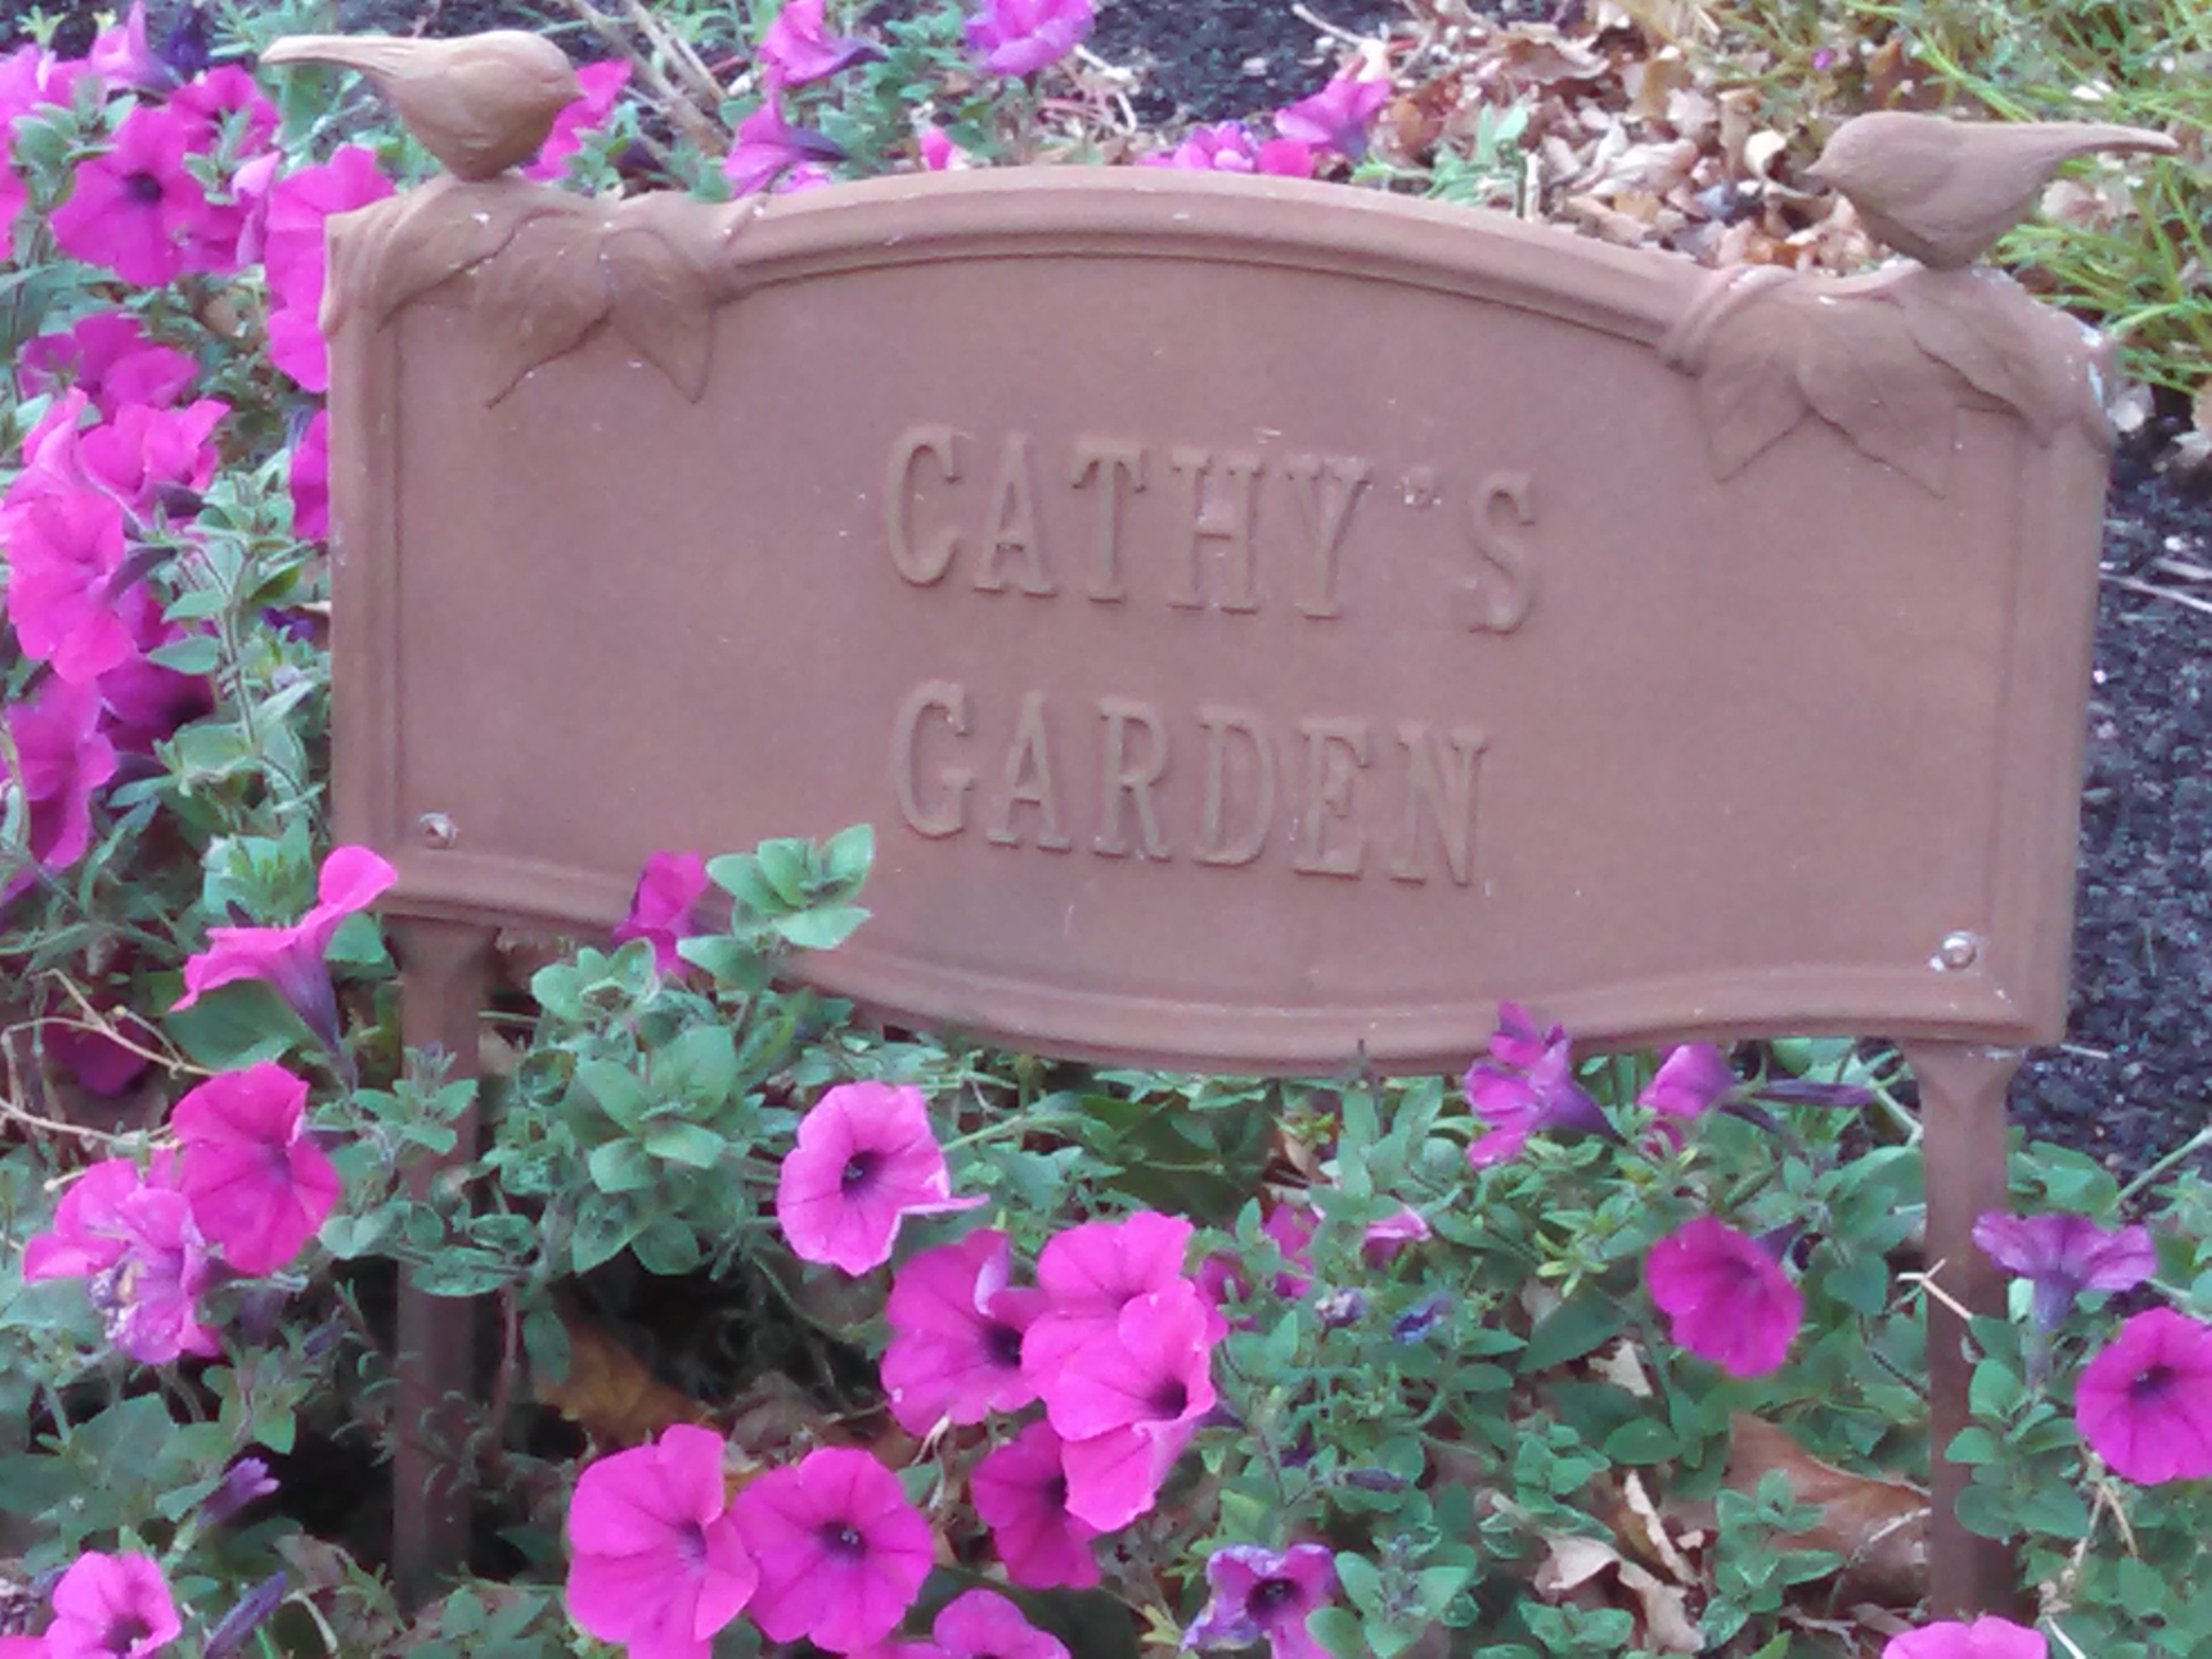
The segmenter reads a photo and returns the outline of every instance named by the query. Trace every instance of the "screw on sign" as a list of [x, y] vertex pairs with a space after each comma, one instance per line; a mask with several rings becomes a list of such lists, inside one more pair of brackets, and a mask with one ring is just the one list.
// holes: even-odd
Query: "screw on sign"
[[[1973, 1218], [2005, 1206], [2003, 1094], [2023, 1048], [2063, 1030], [2078, 770], [2107, 438], [2081, 332], [1971, 259], [2063, 154], [2162, 140], [2104, 127], [1971, 136], [1902, 115], [1840, 132], [1826, 165], [1875, 227], [1922, 258], [1856, 279], [1702, 269], [1495, 216], [1291, 179], [1021, 168], [888, 179], [749, 204], [587, 200], [483, 169], [541, 119], [510, 47], [459, 41], [435, 78], [396, 82], [403, 118], [439, 126], [458, 105], [507, 111], [442, 180], [332, 222], [337, 828], [392, 860], [409, 1041], [469, 1056], [491, 928], [510, 916], [594, 930], [617, 921], [646, 853], [873, 823], [882, 848], [866, 930], [795, 971], [876, 1012], [1055, 1056], [1252, 1073], [1458, 1069], [1516, 996], [1602, 1043], [1823, 1030], [1901, 1040], [1925, 1103], [1934, 1442], [1947, 1445], [1966, 1412], [1961, 1310], [2002, 1308], [1997, 1269], [1968, 1243]], [[2010, 1562], [1952, 1516], [1965, 1471], [1938, 1460], [1930, 1546], [1940, 1615], [2008, 1603]], [[399, 1560], [414, 1589], [459, 1551], [462, 1506], [423, 1435], [402, 1455]], [[468, 1388], [466, 1332], [416, 1295], [403, 1311], [411, 1411]], [[635, 556], [637, 501], [653, 503], [655, 556]], [[368, 63], [322, 40], [296, 54]]]

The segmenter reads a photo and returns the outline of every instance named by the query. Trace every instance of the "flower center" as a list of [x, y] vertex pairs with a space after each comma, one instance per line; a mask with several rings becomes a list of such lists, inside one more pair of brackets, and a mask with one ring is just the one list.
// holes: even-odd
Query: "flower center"
[[2174, 1377], [2172, 1369], [2161, 1362], [2148, 1366], [2130, 1386], [2130, 1393], [2138, 1404], [2154, 1402], [2166, 1393]]
[[708, 1558], [708, 1548], [703, 1526], [695, 1521], [677, 1529], [674, 1542], [678, 1557], [687, 1568], [696, 1570], [703, 1566]]
[[1275, 1611], [1297, 1599], [1299, 1589], [1294, 1580], [1282, 1577], [1274, 1577], [1262, 1580], [1254, 1587], [1248, 1599], [1248, 1606], [1254, 1613], [1263, 1614]]
[[882, 1163], [882, 1154], [873, 1151], [855, 1152], [849, 1158], [840, 1175], [841, 1190], [848, 1194], [863, 1186], [872, 1180]]
[[1005, 1370], [1018, 1370], [1021, 1363], [1022, 1333], [1009, 1324], [994, 1322], [986, 1327], [984, 1342], [986, 1352], [994, 1365]]
[[1182, 1380], [1171, 1378], [1164, 1382], [1154, 1393], [1152, 1402], [1156, 1415], [1163, 1419], [1171, 1419], [1182, 1416], [1188, 1404], [1188, 1391]]
[[1064, 1474], [1057, 1474], [1042, 1488], [1042, 1495], [1048, 1504], [1056, 1510], [1065, 1509], [1068, 1493], [1067, 1481]]
[[858, 1559], [866, 1553], [866, 1540], [859, 1529], [848, 1521], [833, 1521], [823, 1523], [817, 1534], [824, 1547], [831, 1553], [849, 1559]]
[[109, 1651], [118, 1654], [127, 1654], [134, 1645], [150, 1636], [152, 1627], [149, 1622], [137, 1613], [125, 1613], [116, 1618], [106, 1631], [104, 1644]]
[[125, 191], [131, 200], [139, 204], [150, 206], [160, 203], [164, 198], [164, 186], [159, 176], [149, 171], [138, 171], [127, 175], [124, 180]]

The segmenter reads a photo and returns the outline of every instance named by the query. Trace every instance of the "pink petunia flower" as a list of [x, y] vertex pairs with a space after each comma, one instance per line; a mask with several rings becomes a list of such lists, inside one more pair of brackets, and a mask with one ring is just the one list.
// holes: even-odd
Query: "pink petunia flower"
[[16, 256], [15, 229], [16, 221], [28, 204], [28, 191], [21, 176], [4, 158], [0, 158], [0, 259], [13, 261]]
[[54, 1617], [43, 1637], [47, 1659], [141, 1659], [157, 1652], [181, 1633], [181, 1621], [157, 1562], [143, 1553], [112, 1555], [89, 1551], [79, 1556], [53, 1588]]
[[2052, 1213], [2025, 1217], [1994, 1211], [1978, 1218], [1972, 1231], [1974, 1243], [2001, 1267], [2033, 1282], [2033, 1322], [2044, 1332], [2056, 1328], [2083, 1290], [2127, 1291], [2146, 1282], [2156, 1270], [2155, 1253], [2148, 1231], [2139, 1224], [2109, 1230], [2080, 1215]]
[[272, 305], [267, 325], [270, 360], [305, 390], [322, 392], [328, 386], [327, 349], [317, 320], [325, 276], [325, 228], [328, 217], [391, 197], [395, 187], [380, 169], [373, 149], [350, 143], [337, 149], [327, 163], [299, 169], [276, 180], [269, 189], [261, 254]]
[[2048, 1659], [2048, 1643], [2040, 1633], [1996, 1615], [1982, 1615], [1969, 1624], [1952, 1620], [1932, 1624], [1892, 1638], [1882, 1649], [1882, 1659]]
[[2082, 1438], [2116, 1473], [2141, 1485], [2154, 1485], [2174, 1480], [2212, 1478], [2212, 1326], [2163, 1307], [2131, 1316], [2116, 1337], [2086, 1365], [2075, 1386], [2075, 1423]]
[[1241, 122], [1227, 121], [1194, 129], [1174, 149], [1152, 152], [1138, 158], [1139, 165], [1306, 178], [1311, 177], [1315, 162], [1312, 149], [1295, 138], [1282, 137], [1255, 143]]
[[50, 227], [61, 250], [88, 263], [108, 267], [125, 281], [143, 286], [164, 286], [186, 270], [192, 246], [207, 230], [210, 208], [204, 192], [184, 164], [193, 131], [186, 118], [161, 106], [141, 105], [123, 118], [106, 152], [78, 164], [70, 196], [51, 214]]
[[907, 1215], [939, 1213], [970, 1208], [985, 1201], [982, 1197], [951, 1198], [945, 1161], [932, 1131], [923, 1095], [917, 1087], [857, 1081], [831, 1087], [803, 1117], [778, 1175], [777, 1219], [795, 1255], [857, 1275], [888, 1261], [902, 1218]]
[[115, 775], [115, 750], [100, 731], [101, 703], [97, 690], [53, 677], [29, 700], [7, 708], [4, 723], [15, 755], [13, 769], [0, 769], [0, 781], [20, 791], [25, 805], [29, 864], [0, 877], [0, 906], [4, 906], [35, 883], [37, 870], [60, 872], [76, 864], [90, 845], [92, 796]]
[[196, 507], [197, 499], [210, 485], [218, 460], [212, 432], [231, 411], [228, 403], [205, 398], [182, 407], [161, 409], [137, 404], [124, 404], [112, 421], [88, 428], [78, 435], [77, 460], [84, 478], [112, 495], [135, 520], [150, 520], [155, 507], [184, 497]]
[[118, 408], [128, 404], [165, 409], [173, 404], [198, 375], [198, 365], [189, 354], [148, 338], [137, 317], [127, 312], [108, 311], [82, 317], [66, 331], [40, 336], [25, 346], [17, 357], [18, 378], [27, 397], [73, 385], [84, 392], [104, 420], [112, 420]]
[[327, 409], [316, 410], [290, 451], [288, 480], [293, 507], [294, 535], [304, 541], [323, 541], [329, 535], [329, 420]]
[[1357, 67], [1336, 76], [1320, 92], [1276, 112], [1273, 121], [1279, 135], [1319, 150], [1334, 152], [1357, 161], [1365, 152], [1368, 129], [1389, 98], [1391, 85], [1387, 76], [1364, 79]]
[[1471, 1109], [1489, 1131], [1470, 1146], [1467, 1156], [1471, 1168], [1484, 1169], [1516, 1158], [1533, 1133], [1554, 1129], [1610, 1135], [1614, 1132], [1593, 1099], [1575, 1083], [1570, 1038], [1556, 1024], [1539, 1039], [1517, 1004], [1501, 1005], [1499, 1030], [1490, 1042], [1491, 1058], [1473, 1064], [1462, 1083]]
[[848, 1653], [883, 1639], [899, 1624], [930, 1571], [934, 1541], [927, 1521], [906, 1498], [896, 1475], [864, 1450], [822, 1447], [794, 1465], [762, 1474], [739, 1493], [731, 1510], [760, 1572], [750, 1616], [771, 1640], [791, 1643], [803, 1637], [833, 1652]]
[[650, 939], [657, 969], [665, 975], [681, 974], [687, 965], [677, 949], [678, 942], [699, 932], [693, 921], [694, 909], [710, 885], [703, 859], [696, 854], [663, 851], [648, 854], [635, 886], [629, 913], [611, 933], [617, 945], [635, 939]]
[[85, 64], [110, 87], [158, 93], [174, 88], [178, 76], [154, 51], [149, 39], [143, 0], [133, 0], [125, 18], [95, 35], [86, 55]]
[[187, 121], [191, 147], [204, 152], [214, 152], [228, 128], [234, 128], [238, 135], [231, 154], [241, 159], [265, 150], [271, 145], [280, 122], [280, 113], [248, 70], [234, 63], [214, 67], [175, 90], [167, 104]]
[[979, 1588], [967, 1590], [947, 1603], [933, 1621], [931, 1638], [945, 1659], [1068, 1659], [1068, 1650], [1060, 1641], [1031, 1625], [1011, 1600], [992, 1590]]
[[1431, 1237], [1431, 1228], [1417, 1211], [1401, 1206], [1397, 1212], [1368, 1224], [1363, 1235], [1362, 1257], [1369, 1265], [1378, 1267], [1387, 1264], [1407, 1245], [1424, 1241]]
[[199, 1230], [234, 1270], [249, 1274], [267, 1274], [286, 1266], [331, 1213], [343, 1189], [330, 1158], [303, 1133], [307, 1083], [275, 1063], [264, 1062], [211, 1078], [189, 1091], [173, 1109], [170, 1122], [183, 1143], [180, 1182]]
[[916, 137], [917, 151], [925, 169], [932, 171], [956, 170], [972, 165], [971, 157], [956, 143], [945, 130], [934, 125], [922, 126]]
[[589, 1635], [626, 1644], [632, 1659], [708, 1659], [714, 1634], [737, 1617], [755, 1594], [759, 1576], [725, 1495], [723, 1437], [702, 1427], [680, 1424], [668, 1426], [654, 1443], [597, 1460], [582, 1471], [570, 1501], [566, 1527], [571, 1557], [565, 1597], [570, 1615]]
[[1333, 1597], [1338, 1586], [1331, 1551], [1321, 1544], [1300, 1543], [1279, 1553], [1255, 1545], [1232, 1544], [1218, 1548], [1206, 1560], [1206, 1576], [1211, 1593], [1205, 1608], [1183, 1635], [1186, 1646], [1249, 1646], [1266, 1639], [1273, 1659], [1327, 1659], [1328, 1650], [1307, 1632], [1308, 1617]]
[[110, 1159], [90, 1166], [70, 1188], [57, 1206], [52, 1229], [32, 1237], [25, 1246], [21, 1273], [26, 1282], [57, 1277], [85, 1277], [91, 1301], [102, 1313], [109, 1340], [141, 1362], [163, 1364], [186, 1352], [209, 1357], [221, 1351], [215, 1333], [198, 1322], [194, 1302], [210, 1278], [210, 1262], [184, 1194], [177, 1188], [173, 1157], [160, 1153], [145, 1171], [128, 1159]]
[[80, 1087], [106, 1098], [119, 1095], [143, 1074], [151, 1061], [139, 1050], [156, 1040], [155, 1032], [136, 1014], [112, 1004], [103, 996], [95, 996], [94, 1004], [110, 1025], [130, 1044], [90, 1025], [70, 1023], [48, 1024], [41, 1033], [40, 1042], [47, 1060], [65, 1068]]
[[1638, 1098], [1638, 1104], [1664, 1115], [1682, 1119], [1695, 1119], [1737, 1087], [1738, 1079], [1726, 1056], [1716, 1044], [1683, 1044], [1672, 1049], [1652, 1079]]
[[1101, 1575], [1091, 1543], [1100, 1532], [1068, 1510], [1068, 1480], [1062, 1463], [1062, 1440], [1046, 1420], [1037, 1420], [979, 1461], [970, 1478], [970, 1495], [978, 1515], [992, 1528], [994, 1542], [1011, 1583], [1024, 1588], [1088, 1588], [1097, 1584]]
[[953, 1243], [920, 1252], [897, 1269], [884, 1314], [894, 1334], [882, 1359], [881, 1376], [894, 1418], [912, 1434], [927, 1435], [941, 1419], [962, 1425], [980, 1423], [991, 1413], [1016, 1411], [1038, 1396], [1021, 1363], [1022, 1334], [1042, 1310], [1042, 1291], [1008, 1287], [1011, 1244], [1004, 1231], [981, 1228]]
[[864, 58], [881, 55], [874, 44], [860, 38], [825, 34], [825, 0], [787, 0], [776, 13], [759, 45], [757, 57], [763, 67], [778, 76], [782, 84], [795, 86], [827, 77]]
[[1024, 1335], [1023, 1367], [1040, 1386], [1049, 1381], [1073, 1352], [1089, 1340], [1115, 1336], [1122, 1307], [1137, 1297], [1167, 1290], [1182, 1279], [1182, 1266], [1192, 1228], [1185, 1219], [1142, 1210], [1117, 1221], [1090, 1222], [1064, 1231], [1048, 1241], [1040, 1254], [1036, 1273], [1047, 1305]]
[[43, 105], [67, 106], [74, 102], [76, 83], [90, 74], [96, 85], [98, 79], [84, 59], [62, 58], [49, 49], [28, 43], [0, 58], [0, 125], [11, 130], [15, 118]]
[[965, 21], [965, 36], [969, 50], [981, 55], [985, 68], [1000, 75], [1021, 76], [1036, 71], [1067, 55], [1091, 33], [1095, 20], [1091, 0], [984, 0], [981, 9]]
[[1781, 1366], [1803, 1318], [1803, 1297], [1772, 1256], [1756, 1241], [1708, 1215], [1692, 1219], [1654, 1245], [1645, 1258], [1645, 1281], [1652, 1300], [1670, 1319], [1670, 1334], [1675, 1342], [1738, 1376], [1761, 1376]]
[[210, 929], [210, 948], [188, 958], [184, 972], [185, 994], [173, 1006], [177, 1011], [191, 1006], [204, 993], [238, 980], [259, 979], [271, 985], [319, 1036], [335, 1050], [339, 1042], [335, 993], [324, 957], [331, 938], [347, 917], [365, 908], [397, 880], [397, 871], [382, 857], [363, 846], [340, 846], [326, 856], [319, 877], [319, 901], [295, 925], [276, 927], [219, 927]]
[[602, 129], [610, 120], [618, 97], [630, 78], [633, 65], [627, 59], [595, 62], [578, 66], [575, 70], [581, 94], [557, 113], [549, 134], [534, 159], [521, 169], [526, 177], [540, 181], [553, 181], [566, 176], [568, 159], [580, 149], [582, 135]]
[[1042, 1382], [1048, 1422], [1060, 1436], [1070, 1510], [1090, 1525], [1109, 1531], [1124, 1525], [1152, 1506], [1161, 1481], [1216, 1400], [1210, 1373], [1212, 1316], [1194, 1285], [1180, 1280], [1169, 1289], [1133, 1298], [1121, 1308], [1113, 1339], [1091, 1340], [1069, 1355], [1056, 1375]]
[[790, 125], [781, 112], [781, 78], [772, 71], [764, 76], [764, 102], [739, 125], [722, 169], [736, 191], [741, 196], [767, 190], [787, 191], [829, 182], [823, 165], [845, 160], [843, 149], [818, 131]]
[[49, 664], [58, 680], [85, 686], [133, 654], [131, 631], [114, 604], [112, 592], [125, 559], [123, 512], [119, 504], [104, 492], [88, 488], [63, 486], [28, 490], [1, 519], [11, 567], [6, 596], [7, 611], [25, 654]]
[[213, 696], [205, 676], [186, 674], [149, 660], [149, 652], [186, 637], [184, 628], [164, 620], [160, 603], [144, 586], [133, 586], [118, 597], [114, 609], [133, 639], [133, 653], [94, 680], [106, 717], [105, 733], [118, 755], [151, 756], [156, 744], [172, 736], [179, 726], [212, 710]]

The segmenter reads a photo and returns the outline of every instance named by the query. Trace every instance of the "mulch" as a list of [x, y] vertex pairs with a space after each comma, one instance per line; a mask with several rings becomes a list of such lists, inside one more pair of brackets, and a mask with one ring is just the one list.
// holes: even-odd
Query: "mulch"
[[[2065, 1045], [2031, 1054], [2013, 1091], [2013, 1117], [2032, 1136], [2084, 1150], [2123, 1172], [2139, 1170], [2203, 1126], [2212, 1093], [2212, 502], [2154, 470], [2179, 421], [2172, 410], [2121, 451], [2108, 509], [2082, 819], [2072, 1012]], [[1317, 88], [1343, 52], [1328, 31], [1373, 32], [1398, 15], [1397, 0], [1104, 0], [1090, 49], [1142, 75], [1131, 102], [1148, 125], [1227, 119], [1270, 109]], [[499, 26], [555, 30], [583, 54], [573, 12], [556, 0], [339, 0], [340, 28], [447, 35]], [[80, 52], [90, 37], [95, 5], [46, 6], [65, 16], [60, 46]], [[1492, 0], [1481, 9], [1506, 19], [1548, 16], [1548, 0]], [[0, 0], [0, 40], [18, 39], [27, 3]], [[149, 8], [157, 31], [191, 0], [157, 0]]]

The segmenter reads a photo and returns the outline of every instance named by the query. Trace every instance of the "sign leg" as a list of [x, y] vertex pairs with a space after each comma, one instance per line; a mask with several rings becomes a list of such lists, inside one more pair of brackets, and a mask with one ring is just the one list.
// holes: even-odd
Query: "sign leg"
[[[465, 1568], [469, 1554], [470, 1482], [460, 1456], [466, 1431], [465, 1413], [455, 1408], [475, 1398], [474, 1339], [479, 1305], [472, 1300], [432, 1297], [402, 1280], [398, 1301], [396, 1442], [393, 1460], [392, 1575], [403, 1604], [412, 1608], [428, 1596], [435, 1582]], [[402, 970], [402, 1041], [409, 1048], [438, 1048], [454, 1058], [448, 1081], [476, 1076], [477, 1030], [495, 931], [478, 924], [414, 918], [394, 920], [392, 928]], [[410, 1180], [411, 1196], [421, 1199], [444, 1166], [473, 1158], [477, 1137], [477, 1111], [473, 1104], [455, 1121], [456, 1146], [445, 1161], [419, 1169]]]
[[2020, 1600], [2017, 1561], [2008, 1544], [1980, 1538], [1960, 1525], [1955, 1516], [1955, 1499], [1970, 1481], [1971, 1471], [1941, 1455], [1968, 1422], [1971, 1371], [1966, 1320], [1958, 1310], [2002, 1317], [2007, 1308], [2004, 1274], [1972, 1243], [1971, 1230], [1979, 1214], [2008, 1208], [2006, 1091], [2022, 1058], [2021, 1050], [1926, 1041], [1903, 1045], [1921, 1091], [1929, 1257], [1937, 1291], [1927, 1301], [1927, 1343], [1931, 1425], [1929, 1559], [1932, 1611], [1936, 1619], [1971, 1619], [1981, 1613], [2010, 1613]]

